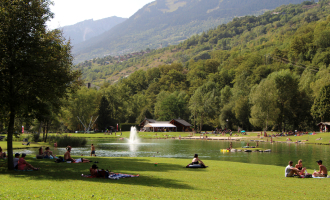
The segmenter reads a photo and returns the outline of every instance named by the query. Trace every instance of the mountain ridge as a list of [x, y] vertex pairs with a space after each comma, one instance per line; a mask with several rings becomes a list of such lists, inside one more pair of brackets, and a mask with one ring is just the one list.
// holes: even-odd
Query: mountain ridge
[[247, 15], [261, 14], [266, 9], [273, 9], [283, 4], [294, 3], [300, 3], [304, 0], [280, 0], [276, 1], [266, 0], [253, 0], [249, 1], [241, 0], [208, 0], [206, 4], [206, 0], [187, 0], [183, 1], [177, 0], [157, 0], [146, 5], [138, 11], [126, 21], [116, 26], [99, 36], [74, 46], [73, 51], [76, 63], [85, 60], [106, 55], [118, 55], [123, 52], [133, 52], [148, 48], [154, 49], [159, 47], [162, 43], [165, 46], [175, 44], [187, 39], [193, 35], [201, 33], [217, 26], [228, 22], [235, 17]]
[[75, 24], [62, 27], [58, 28], [63, 31], [63, 35], [67, 40], [70, 39], [73, 46], [85, 41], [94, 37], [96, 37], [109, 30], [115, 26], [127, 20], [126, 18], [117, 17], [115, 16], [111, 16], [113, 17], [109, 17], [97, 20], [89, 19], [79, 22]]

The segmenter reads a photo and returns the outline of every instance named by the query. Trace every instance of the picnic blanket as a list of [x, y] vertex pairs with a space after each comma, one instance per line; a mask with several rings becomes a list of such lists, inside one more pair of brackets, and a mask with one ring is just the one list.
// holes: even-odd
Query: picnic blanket
[[[113, 173], [115, 174], [110, 174], [108, 178], [111, 179], [117, 179], [126, 178], [139, 177], [139, 175], [124, 174], [120, 173]], [[86, 175], [82, 175], [82, 177], [89, 178], [97, 178], [96, 176]]]
[[311, 176], [314, 178], [330, 178], [330, 177], [319, 177]]

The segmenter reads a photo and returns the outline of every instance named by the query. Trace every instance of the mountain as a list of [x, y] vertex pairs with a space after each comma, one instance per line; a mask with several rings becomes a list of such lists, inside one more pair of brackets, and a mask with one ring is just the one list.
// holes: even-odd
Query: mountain
[[[158, 120], [182, 118], [187, 119], [198, 130], [213, 130], [217, 127], [246, 130], [317, 130], [316, 124], [329, 119], [330, 108], [323, 105], [329, 105], [330, 73], [330, 0], [321, 0], [317, 3], [309, 0], [299, 4], [284, 5], [258, 16], [247, 16], [233, 19], [230, 23], [220, 25], [202, 34], [192, 37], [177, 45], [172, 45], [165, 48], [120, 56], [111, 56], [90, 60], [75, 66], [77, 70], [82, 70], [82, 79], [95, 84], [100, 84], [99, 96], [105, 96], [108, 100], [113, 124], [123, 122], [130, 123], [141, 122], [147, 115]], [[204, 123], [210, 126], [205, 128]]]
[[117, 55], [126, 52], [132, 52], [147, 48], [154, 49], [169, 45], [176, 44], [196, 34], [199, 34], [216, 26], [228, 22], [234, 18], [247, 15], [258, 15], [264, 13], [266, 10], [273, 9], [281, 5], [292, 3], [294, 4], [303, 2], [303, 0], [157, 0], [148, 4], [141, 9], [127, 20], [99, 36], [74, 46], [73, 51], [76, 62], [80, 62], [89, 59], [106, 55]]
[[85, 41], [96, 36], [100, 35], [105, 32], [109, 30], [115, 26], [125, 21], [126, 19], [127, 18], [122, 18], [115, 16], [111, 17], [93, 21], [95, 20], [92, 19], [86, 20], [73, 25], [61, 27], [60, 29], [64, 32], [64, 37], [71, 40], [73, 46]]

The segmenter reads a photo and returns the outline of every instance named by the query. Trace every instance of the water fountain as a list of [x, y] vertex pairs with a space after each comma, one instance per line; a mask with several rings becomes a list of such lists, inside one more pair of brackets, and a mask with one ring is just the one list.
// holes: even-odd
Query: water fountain
[[138, 144], [140, 141], [138, 137], [138, 136], [137, 132], [136, 127], [132, 126], [130, 132], [130, 136], [128, 142], [128, 143], [133, 144]]

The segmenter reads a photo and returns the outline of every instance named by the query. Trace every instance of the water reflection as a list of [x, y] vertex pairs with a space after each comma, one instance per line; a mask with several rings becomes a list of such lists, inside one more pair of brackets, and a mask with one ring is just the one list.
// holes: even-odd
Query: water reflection
[[[315, 161], [320, 159], [324, 161], [325, 166], [330, 166], [330, 159], [328, 156], [330, 147], [327, 145], [307, 145], [297, 144], [273, 143], [274, 144], [263, 142], [259, 143], [259, 147], [266, 149], [272, 149], [272, 153], [262, 153], [256, 152], [248, 153], [242, 152], [224, 153], [219, 150], [229, 147], [229, 141], [212, 141], [190, 140], [143, 140], [138, 144], [128, 144], [125, 140], [93, 139], [94, 146], [96, 147], [96, 155], [103, 157], [156, 157], [179, 158], [183, 158], [188, 159], [192, 158], [195, 153], [198, 153], [201, 159], [229, 161], [238, 162], [286, 166], [289, 160], [293, 160], [294, 164], [300, 159], [302, 159], [305, 167], [314, 169], [318, 167]], [[72, 155], [79, 155], [90, 156], [90, 143], [86, 147], [78, 148], [73, 148], [71, 152]], [[38, 150], [37, 148], [30, 148], [26, 150], [15, 150], [14, 153], [19, 152], [19, 153], [36, 154]], [[57, 155], [62, 155], [66, 152], [65, 148], [50, 149]], [[241, 147], [246, 145], [245, 141], [233, 142], [233, 148]], [[253, 142], [248, 142], [252, 145], [256, 144]]]

